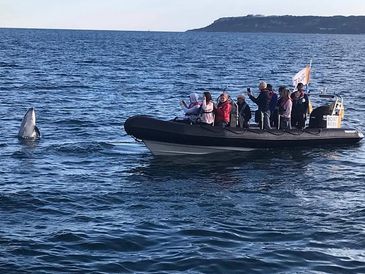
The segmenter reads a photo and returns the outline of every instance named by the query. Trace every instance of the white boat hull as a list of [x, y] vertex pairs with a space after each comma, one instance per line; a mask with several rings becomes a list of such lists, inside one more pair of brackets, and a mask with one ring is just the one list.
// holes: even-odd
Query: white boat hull
[[213, 153], [218, 153], [226, 151], [248, 152], [256, 149], [253, 148], [233, 147], [213, 146], [207, 146], [187, 145], [171, 143], [153, 141], [147, 140], [142, 141], [154, 155], [166, 155], [164, 156], [171, 155], [169, 156], [176, 155], [203, 155]]

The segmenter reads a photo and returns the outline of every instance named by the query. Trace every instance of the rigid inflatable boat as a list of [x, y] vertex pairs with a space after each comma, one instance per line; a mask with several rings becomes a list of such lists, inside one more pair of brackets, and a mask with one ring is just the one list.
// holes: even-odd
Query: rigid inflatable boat
[[360, 141], [364, 136], [361, 132], [356, 129], [350, 128], [340, 128], [341, 122], [343, 115], [343, 107], [342, 100], [336, 99], [335, 103], [329, 106], [323, 106], [313, 110], [310, 116], [309, 126], [302, 130], [297, 129], [285, 130], [275, 129], [265, 130], [254, 127], [246, 129], [233, 126], [224, 128], [201, 124], [190, 124], [175, 120], [166, 121], [143, 115], [139, 115], [128, 118], [124, 125], [125, 131], [130, 135], [137, 139], [142, 141], [154, 155], [207, 154], [228, 151], [249, 151], [259, 149], [305, 147], [309, 147], [329, 145], [335, 145], [354, 144]]

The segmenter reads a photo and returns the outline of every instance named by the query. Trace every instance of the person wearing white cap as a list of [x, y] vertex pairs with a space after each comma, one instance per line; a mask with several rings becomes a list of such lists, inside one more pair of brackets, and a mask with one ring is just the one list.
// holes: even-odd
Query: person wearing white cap
[[251, 100], [258, 105], [259, 119], [259, 127], [262, 129], [271, 129], [270, 122], [270, 105], [271, 99], [269, 93], [267, 89], [267, 83], [263, 81], [261, 81], [259, 85], [260, 95], [259, 93], [258, 97], [254, 97], [251, 92], [250, 88], [248, 88], [248, 95]]
[[241, 94], [237, 96], [238, 116], [238, 126], [242, 128], [248, 128], [249, 126], [249, 121], [251, 118], [251, 110], [249, 106], [245, 101], [245, 99], [244, 95]]

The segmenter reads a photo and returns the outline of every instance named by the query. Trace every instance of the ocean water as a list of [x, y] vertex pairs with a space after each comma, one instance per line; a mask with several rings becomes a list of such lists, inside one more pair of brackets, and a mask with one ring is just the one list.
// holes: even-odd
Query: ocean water
[[[318, 94], [325, 88], [342, 96], [345, 101], [346, 113], [344, 125], [365, 131], [365, 35], [204, 33], [173, 33], [0, 29], [0, 202], [0, 273], [7, 273], [331, 273], [365, 273], [365, 154], [364, 142], [354, 146], [265, 151], [243, 154], [212, 155], [204, 157], [154, 157], [144, 146], [125, 134], [123, 123], [130, 115], [143, 114], [169, 119], [182, 114], [177, 102], [193, 91], [210, 90], [215, 97], [224, 89], [234, 97], [250, 86], [257, 93], [258, 81], [265, 80], [277, 87], [282, 84], [290, 85], [292, 76], [312, 59], [313, 65], [311, 96], [314, 107], [321, 104]], [[38, 126], [43, 138], [35, 143], [22, 143], [16, 137], [23, 115], [31, 105], [36, 108]]]

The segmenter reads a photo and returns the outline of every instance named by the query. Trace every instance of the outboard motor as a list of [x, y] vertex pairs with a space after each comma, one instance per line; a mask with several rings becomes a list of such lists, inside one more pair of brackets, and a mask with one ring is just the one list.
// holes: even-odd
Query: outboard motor
[[309, 128], [326, 128], [327, 126], [327, 119], [325, 119], [326, 116], [332, 114], [331, 107], [328, 105], [324, 106], [321, 106], [316, 108], [311, 112], [309, 122]]
[[309, 128], [340, 128], [341, 126], [342, 120], [344, 116], [344, 110], [343, 99], [336, 95], [320, 95], [321, 98], [334, 99], [334, 102], [328, 105], [318, 107], [318, 108], [314, 109], [310, 115]]

